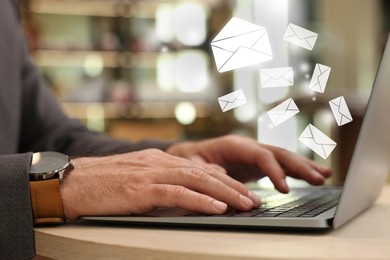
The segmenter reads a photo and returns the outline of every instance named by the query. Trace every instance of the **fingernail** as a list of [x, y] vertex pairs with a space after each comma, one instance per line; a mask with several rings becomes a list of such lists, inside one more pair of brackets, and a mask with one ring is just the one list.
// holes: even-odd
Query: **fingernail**
[[222, 212], [226, 211], [227, 208], [227, 204], [224, 203], [216, 200], [214, 200], [213, 203], [212, 202], [214, 208], [217, 209], [218, 212]]
[[325, 177], [330, 177], [332, 174], [332, 170], [329, 168], [324, 168], [323, 173], [324, 171]]
[[246, 197], [241, 194], [240, 193], [239, 197], [242, 204], [243, 205], [247, 208], [252, 208], [254, 203], [253, 202], [252, 200], [247, 197]]
[[287, 193], [289, 192], [289, 188], [287, 183], [285, 179], [282, 181], [283, 190]]
[[312, 173], [317, 178], [322, 181], [326, 180], [325, 179], [325, 178], [322, 174], [317, 171], [313, 170]]
[[254, 204], [254, 206], [259, 206], [261, 205], [261, 201], [259, 197], [254, 193], [251, 191], [248, 192], [248, 197], [251, 199]]
[[313, 175], [315, 175], [319, 177], [322, 177], [323, 179], [323, 175], [317, 171], [315, 170], [312, 171]]

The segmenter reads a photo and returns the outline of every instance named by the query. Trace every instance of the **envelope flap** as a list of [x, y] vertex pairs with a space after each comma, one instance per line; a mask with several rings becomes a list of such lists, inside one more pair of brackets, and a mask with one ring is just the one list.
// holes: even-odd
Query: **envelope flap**
[[[239, 47], [244, 47], [251, 48], [259, 41], [260, 41], [262, 37], [266, 36], [266, 31], [264, 30], [259, 30], [251, 32], [248, 33], [242, 34], [235, 36], [211, 42], [211, 46], [219, 47], [220, 48], [229, 51], [233, 53], [237, 51]], [[267, 40], [268, 42], [268, 37]]]
[[247, 33], [260, 30], [266, 30], [262, 27], [257, 25], [240, 19], [235, 17], [234, 17], [229, 20], [229, 21], [213, 40], [212, 42], [222, 40], [228, 38], [233, 37]]
[[275, 107], [269, 111], [268, 112], [269, 114], [273, 114], [278, 115], [284, 114], [290, 110], [297, 111], [298, 109], [298, 108], [292, 98], [290, 98]]
[[221, 69], [221, 68], [232, 55], [232, 52], [218, 47], [211, 46], [212, 51], [214, 56], [219, 58], [217, 59], [215, 59], [216, 67], [219, 69], [217, 70]]
[[304, 39], [314, 37], [318, 37], [318, 34], [306, 29], [291, 23], [288, 26], [291, 31], [290, 30], [289, 34], [286, 34], [286, 37], [293, 36], [293, 35], [299, 38], [300, 39]]
[[243, 96], [242, 90], [238, 90], [231, 93], [225, 95], [218, 98], [218, 101], [227, 102], [231, 103], [236, 101], [236, 100], [240, 99], [240, 95], [242, 100], [246, 98]]
[[331, 68], [327, 66], [317, 63], [315, 67], [311, 81], [309, 87], [309, 89], [320, 93], [324, 93], [331, 70]]
[[261, 51], [261, 52], [269, 55], [273, 55], [270, 43], [267, 32], [268, 31], [264, 30], [264, 35], [261, 35], [261, 36], [258, 40], [251, 48], [254, 50]]
[[344, 97], [341, 97], [340, 105], [339, 110], [341, 114], [351, 120], [352, 120], [352, 116], [349, 110], [345, 100]]
[[342, 96], [341, 96], [329, 101], [329, 102], [335, 106], [338, 112], [339, 113], [343, 116], [347, 118], [347, 119], [351, 121], [352, 120], [352, 116], [347, 105], [344, 97]]
[[280, 68], [266, 69], [262, 69], [261, 72], [262, 77], [263, 75], [263, 74], [275, 80], [280, 79], [284, 77], [289, 76], [286, 78], [291, 78], [293, 71], [291, 67], [288, 67], [284, 68]]
[[296, 36], [296, 33], [295, 32], [290, 25], [290, 23], [287, 28], [285, 33], [284, 38], [288, 38], [291, 37]]
[[312, 139], [313, 139], [313, 137], [312, 132], [311, 132], [309, 127], [306, 127], [302, 133], [301, 134], [299, 138]]
[[320, 71], [320, 75], [318, 75], [318, 78], [319, 82], [324, 82], [328, 80], [330, 72], [330, 68], [329, 68], [325, 70], [321, 72]]
[[289, 102], [287, 110], [292, 110], [294, 111], [299, 110], [299, 109], [293, 99], [290, 98], [290, 102]]
[[330, 73], [331, 68], [325, 65], [319, 64], [317, 64], [319, 70], [321, 74], [322, 74], [329, 71]]
[[335, 98], [329, 101], [331, 103], [337, 107], [340, 108], [341, 100], [342, 97], [339, 97]]
[[280, 115], [278, 114], [283, 114], [285, 113], [287, 109], [289, 104], [289, 100], [287, 100], [283, 102], [267, 112], [270, 114], [275, 114]]
[[235, 54], [230, 57], [219, 71], [219, 72], [223, 72], [255, 64], [266, 61], [272, 59], [272, 55], [270, 55], [245, 47], [241, 47], [239, 48], [238, 48]]
[[319, 130], [317, 128], [310, 124], [309, 126], [309, 130], [312, 134], [314, 142], [319, 145], [328, 145], [335, 146], [336, 144], [335, 142]]

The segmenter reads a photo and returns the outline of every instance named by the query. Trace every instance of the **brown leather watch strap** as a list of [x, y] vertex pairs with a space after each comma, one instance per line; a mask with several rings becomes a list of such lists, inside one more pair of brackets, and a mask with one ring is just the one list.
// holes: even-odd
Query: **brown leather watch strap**
[[45, 224], [61, 224], [65, 222], [65, 218], [63, 210], [62, 200], [60, 190], [60, 183], [58, 178], [46, 180], [36, 181], [30, 181], [30, 190], [34, 221], [34, 225]]

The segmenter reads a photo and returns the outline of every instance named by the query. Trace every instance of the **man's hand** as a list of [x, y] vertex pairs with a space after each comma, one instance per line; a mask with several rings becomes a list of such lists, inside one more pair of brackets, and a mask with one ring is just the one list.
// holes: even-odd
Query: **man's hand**
[[185, 142], [172, 145], [166, 152], [174, 155], [190, 159], [195, 161], [213, 164], [218, 168], [223, 167], [230, 176], [242, 182], [257, 180], [267, 175], [279, 191], [284, 193], [288, 192], [288, 187], [285, 181], [285, 176], [290, 176], [298, 179], [302, 179], [314, 185], [320, 185], [324, 183], [325, 179], [331, 175], [330, 169], [319, 165], [313, 161], [284, 149], [268, 145], [261, 144], [252, 139], [231, 135], [197, 142]]
[[223, 169], [211, 166], [203, 162], [197, 162], [171, 155], [155, 149], [149, 149], [143, 151], [103, 157], [87, 157], [71, 160], [75, 167], [65, 179], [61, 187], [65, 216], [70, 219], [75, 219], [83, 215], [123, 215], [144, 213], [158, 207], [178, 207], [189, 210], [212, 214], [221, 214], [225, 212], [228, 206], [240, 210], [249, 210], [260, 205], [260, 200], [241, 183], [229, 177]]
[[138, 152], [102, 157], [92, 157], [80, 158], [72, 160], [75, 168], [67, 177], [61, 187], [65, 214], [67, 218], [75, 219], [83, 215], [123, 215], [144, 213], [159, 207], [178, 207], [189, 210], [212, 214], [221, 214], [225, 212], [228, 206], [241, 211], [249, 210], [260, 205], [260, 199], [255, 195], [242, 183], [268, 176], [280, 192], [288, 192], [288, 187], [285, 181], [286, 176], [305, 180], [311, 184], [320, 185], [331, 175], [330, 170], [306, 158], [277, 147], [260, 144], [254, 140], [237, 136], [226, 136], [198, 142], [185, 142], [177, 143], [168, 148], [166, 153], [155, 149], [149, 149]]

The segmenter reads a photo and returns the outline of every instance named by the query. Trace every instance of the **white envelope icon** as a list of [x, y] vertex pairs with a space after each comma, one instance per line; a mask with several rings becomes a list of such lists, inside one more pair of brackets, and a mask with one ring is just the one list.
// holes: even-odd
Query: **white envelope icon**
[[284, 40], [304, 48], [310, 50], [312, 50], [318, 37], [318, 34], [301, 27], [290, 23], [287, 28], [284, 36]]
[[299, 110], [294, 101], [292, 98], [288, 99], [269, 111], [267, 113], [271, 120], [274, 125], [277, 126], [286, 121], [298, 113], [299, 113]]
[[327, 66], [320, 64], [317, 63], [315, 67], [311, 81], [309, 85], [309, 89], [316, 92], [323, 93], [324, 93], [327, 83], [331, 70], [331, 68]]
[[260, 70], [261, 86], [264, 88], [282, 87], [286, 87], [294, 85], [294, 81], [293, 70], [291, 67], [284, 67], [286, 68], [282, 68], [264, 69]]
[[271, 47], [266, 29], [255, 24], [233, 17], [212, 41], [211, 46], [218, 71], [222, 73], [228, 71], [259, 63], [273, 59]]
[[314, 126], [310, 124], [309, 124], [302, 133], [299, 138], [299, 141], [306, 145], [308, 147], [324, 159], [327, 159], [331, 153], [335, 148], [337, 144], [331, 139]]
[[341, 96], [329, 101], [329, 104], [336, 120], [336, 121], [339, 127], [340, 126], [344, 125], [353, 121], [353, 119], [343, 96]]
[[218, 100], [220, 106], [223, 112], [225, 112], [232, 109], [242, 105], [246, 103], [247, 102], [243, 92], [242, 90], [237, 90], [226, 95], [219, 97]]

